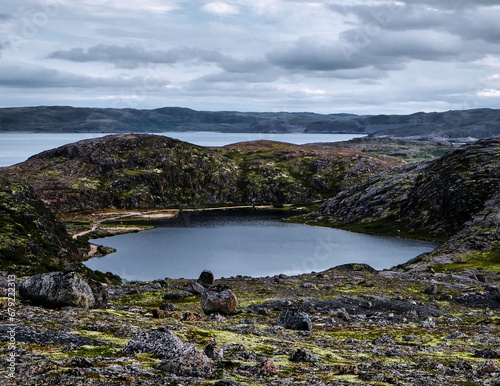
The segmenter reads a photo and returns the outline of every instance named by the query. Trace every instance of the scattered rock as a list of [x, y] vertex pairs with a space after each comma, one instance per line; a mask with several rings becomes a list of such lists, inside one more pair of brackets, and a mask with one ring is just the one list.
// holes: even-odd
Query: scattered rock
[[391, 335], [387, 334], [384, 334], [380, 336], [372, 341], [373, 344], [376, 345], [394, 345], [394, 341]]
[[215, 339], [212, 338], [207, 345], [204, 351], [208, 358], [215, 359], [223, 359], [224, 353], [223, 349], [217, 346]]
[[276, 324], [285, 328], [293, 330], [310, 331], [312, 330], [312, 323], [309, 315], [304, 312], [299, 311], [291, 309], [287, 309], [280, 313], [277, 319]]
[[479, 350], [475, 350], [474, 352], [474, 356], [481, 358], [492, 359], [496, 358], [500, 358], [500, 351], [497, 351], [490, 348], [484, 348], [486, 349]]
[[314, 354], [307, 350], [303, 349], [297, 349], [297, 350], [293, 352], [290, 358], [291, 362], [324, 362], [320, 357]]
[[160, 358], [169, 358], [181, 355], [186, 348], [183, 342], [176, 335], [166, 328], [158, 328], [160, 329], [142, 331], [127, 343], [123, 349], [123, 353], [127, 355], [131, 354], [149, 352], [156, 354]]
[[181, 376], [212, 378], [213, 374], [213, 364], [205, 354], [205, 353], [193, 345], [186, 348], [180, 355], [163, 360], [161, 364], [158, 365], [158, 369]]
[[424, 293], [428, 295], [435, 295], [439, 293], [438, 287], [434, 284], [432, 284], [430, 285], [424, 289]]
[[181, 320], [191, 322], [196, 322], [204, 320], [204, 318], [202, 315], [194, 313], [188, 312], [184, 312], [181, 317]]
[[178, 311], [179, 309], [179, 307], [178, 307], [172, 303], [168, 302], [164, 303], [159, 307], [159, 309], [169, 311]]
[[199, 284], [205, 287], [210, 286], [212, 286], [214, 282], [214, 277], [213, 273], [209, 270], [205, 269], [200, 275], [197, 281]]
[[483, 374], [500, 373], [500, 365], [495, 361], [491, 359], [481, 364], [476, 368], [474, 372], [477, 374]]
[[230, 380], [220, 380], [215, 383], [214, 382], [214, 386], [241, 386], [241, 384], [237, 382]]
[[209, 315], [210, 314], [217, 312], [224, 315], [231, 315], [237, 313], [237, 300], [236, 296], [232, 290], [228, 286], [222, 285], [218, 285], [213, 287], [208, 288], [201, 296], [201, 306], [205, 314]]
[[341, 375], [350, 374], [357, 375], [359, 374], [359, 370], [357, 366], [355, 365], [341, 365], [339, 369], [339, 374]]
[[250, 368], [249, 372], [255, 376], [269, 377], [277, 375], [277, 370], [272, 360], [267, 359], [259, 364]]
[[205, 291], [206, 289], [200, 283], [196, 282], [190, 282], [187, 286], [187, 290], [193, 294], [198, 295], [202, 295]]
[[[98, 306], [104, 307], [107, 301], [107, 291], [100, 283], [94, 282], [90, 285], [81, 275], [75, 272], [49, 272], [51, 273], [38, 274], [30, 277], [23, 282], [19, 288], [20, 295], [25, 299], [29, 300], [35, 304], [50, 308], [58, 308], [68, 306], [86, 308], [90, 308]], [[95, 292], [95, 296], [92, 288]]]
[[158, 309], [160, 308], [153, 308], [152, 311], [153, 318], [158, 318], [162, 319], [167, 318], [173, 318], [179, 320], [181, 319], [181, 315], [173, 311]]
[[184, 291], [180, 291], [182, 292], [166, 293], [163, 296], [164, 301], [165, 300], [176, 300], [183, 299], [194, 295], [190, 292]]

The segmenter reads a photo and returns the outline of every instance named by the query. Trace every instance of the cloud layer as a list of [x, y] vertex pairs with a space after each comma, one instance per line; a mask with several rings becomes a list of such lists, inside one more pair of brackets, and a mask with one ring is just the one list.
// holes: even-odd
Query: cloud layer
[[69, 99], [74, 105], [149, 108], [172, 105], [211, 110], [299, 111], [373, 113], [405, 113], [481, 107], [498, 107], [500, 99], [499, 77], [500, 71], [500, 6], [486, 0], [401, 0], [396, 2], [383, 0], [327, 2], [288, 0], [177, 1], [85, 0], [74, 2], [67, 0], [26, 0], [22, 8], [8, 2], [0, 14], [0, 89], [0, 106], [47, 104], [41, 91], [48, 90], [46, 97], [51, 104], [68, 104]]

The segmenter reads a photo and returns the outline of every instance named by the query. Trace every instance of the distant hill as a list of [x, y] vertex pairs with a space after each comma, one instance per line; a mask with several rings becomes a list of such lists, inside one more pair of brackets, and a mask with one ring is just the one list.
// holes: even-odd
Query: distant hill
[[401, 160], [389, 157], [373, 155], [349, 149], [320, 149], [269, 141], [257, 141], [232, 145], [221, 148], [205, 148], [162, 136], [142, 134], [122, 134], [81, 141], [43, 152], [22, 163], [6, 168], [0, 168], [0, 173], [7, 177], [22, 179], [33, 187], [41, 199], [56, 213], [90, 209], [172, 207], [217, 204], [286, 204], [310, 202], [330, 197], [344, 188], [372, 175], [400, 164]]
[[223, 111], [217, 112], [199, 111], [178, 107], [168, 107], [150, 110], [98, 108], [79, 108], [59, 106], [43, 106], [39, 107], [0, 108], [0, 132], [88, 132], [111, 133], [149, 133], [171, 131], [263, 132], [280, 133], [357, 133], [380, 137], [422, 139], [437, 139], [465, 141], [492, 137], [500, 134], [500, 109], [481, 109], [454, 111], [438, 113], [417, 113], [409, 115], [384, 115], [362, 116], [350, 114], [330, 114], [271, 112], [258, 113], [252, 112], [235, 112]]

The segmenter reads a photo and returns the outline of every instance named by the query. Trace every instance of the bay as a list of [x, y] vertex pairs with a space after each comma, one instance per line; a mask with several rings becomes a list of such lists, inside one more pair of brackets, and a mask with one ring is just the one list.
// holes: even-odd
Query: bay
[[[47, 150], [80, 140], [101, 137], [111, 133], [0, 133], [0, 167], [5, 166], [9, 166], [26, 160], [31, 156]], [[223, 146], [238, 142], [257, 140], [269, 140], [285, 142], [296, 144], [301, 144], [317, 142], [338, 142], [365, 136], [358, 134], [319, 134], [297, 133], [280, 134], [268, 133], [232, 133], [210, 132], [196, 132], [173, 132], [151, 133], [154, 134], [167, 136], [201, 146]]]
[[216, 277], [227, 277], [239, 275], [246, 275], [255, 277], [270, 276], [283, 273], [289, 275], [325, 270], [345, 263], [366, 263], [377, 269], [385, 269], [406, 262], [422, 253], [432, 251], [438, 244], [425, 241], [375, 236], [350, 232], [337, 229], [280, 222], [283, 213], [256, 211], [210, 211], [197, 213], [185, 213], [174, 221], [155, 223], [158, 227], [152, 230], [98, 239], [92, 242], [114, 248], [118, 251], [104, 257], [90, 259], [85, 263], [89, 268], [105, 272], [112, 272], [127, 280], [153, 280], [167, 277], [196, 279], [204, 269], [210, 269]]

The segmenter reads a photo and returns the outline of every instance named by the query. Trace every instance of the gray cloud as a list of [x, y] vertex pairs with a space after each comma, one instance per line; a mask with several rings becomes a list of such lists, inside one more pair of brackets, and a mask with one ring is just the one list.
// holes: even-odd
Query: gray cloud
[[134, 68], [149, 63], [156, 63], [169, 64], [193, 62], [219, 62], [227, 59], [222, 54], [215, 50], [208, 50], [185, 47], [178, 47], [168, 50], [160, 50], [148, 51], [140, 47], [134, 46], [105, 45], [101, 44], [86, 49], [80, 48], [75, 48], [65, 51], [56, 51], [50, 54], [47, 58], [59, 59], [76, 62], [105, 62], [112, 63], [121, 68]]
[[0, 65], [0, 85], [5, 86], [19, 88], [66, 88], [70, 87], [91, 89], [108, 87], [115, 88], [121, 88], [125, 87], [132, 88], [162, 88], [169, 84], [169, 82], [155, 77], [154, 82], [144, 77], [125, 78], [119, 77], [97, 77], [77, 75], [69, 72], [52, 69], [40, 66], [25, 65], [19, 64], [10, 64], [6, 65]]

